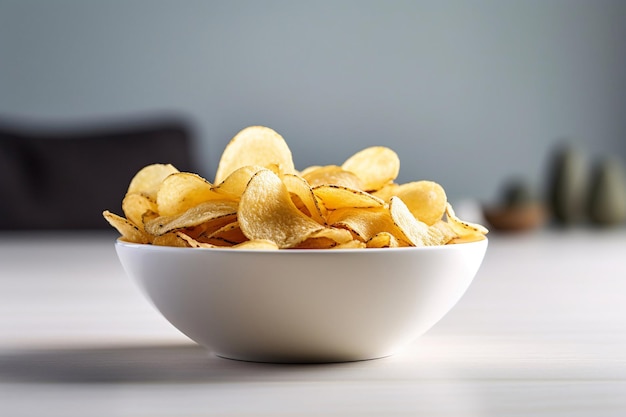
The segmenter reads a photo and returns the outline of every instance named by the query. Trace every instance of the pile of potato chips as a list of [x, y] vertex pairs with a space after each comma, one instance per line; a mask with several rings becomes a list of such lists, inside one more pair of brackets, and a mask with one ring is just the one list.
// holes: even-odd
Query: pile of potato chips
[[124, 217], [105, 210], [103, 216], [121, 235], [121, 240], [136, 243], [184, 247], [280, 249], [388, 248], [453, 244], [484, 239], [488, 231], [483, 226], [460, 220], [455, 214], [442, 187], [438, 183], [424, 180], [402, 184], [394, 182], [399, 172], [400, 162], [396, 152], [381, 146], [362, 149], [340, 165], [312, 166], [300, 171], [295, 169], [290, 149], [284, 139], [272, 129], [253, 125], [241, 131], [232, 139], [223, 152], [213, 183], [194, 173], [181, 172], [170, 164], [155, 164], [144, 167], [132, 179], [122, 203]]

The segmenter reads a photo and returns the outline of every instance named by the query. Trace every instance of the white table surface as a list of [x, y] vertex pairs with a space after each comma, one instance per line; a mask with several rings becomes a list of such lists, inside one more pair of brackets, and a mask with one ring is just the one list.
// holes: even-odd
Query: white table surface
[[124, 273], [116, 257], [113, 245], [114, 233], [0, 233], [0, 416], [360, 416], [626, 416], [626, 230], [600, 231], [580, 230], [562, 232], [546, 231], [525, 235], [491, 235], [487, 256], [472, 286], [450, 314], [401, 354], [379, 360], [327, 365], [279, 365], [247, 363], [218, 358], [187, 340], [152, 308]]

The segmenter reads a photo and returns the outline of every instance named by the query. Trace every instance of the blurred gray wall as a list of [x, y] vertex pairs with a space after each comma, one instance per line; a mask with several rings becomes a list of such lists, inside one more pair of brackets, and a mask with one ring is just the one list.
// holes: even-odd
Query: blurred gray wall
[[239, 129], [257, 123], [272, 127], [286, 138], [299, 169], [311, 164], [339, 164], [357, 150], [370, 145], [387, 145], [399, 153], [402, 164], [399, 180], [433, 179], [443, 184], [451, 198], [492, 199], [504, 179], [521, 175], [540, 188], [549, 153], [556, 142], [566, 137], [588, 153], [590, 162], [606, 153], [626, 156], [626, 1], [541, 0], [387, 1], [98, 1], [0, 0], [0, 116], [57, 123], [176, 112], [189, 118], [200, 141], [197, 157], [210, 181], [224, 146]]

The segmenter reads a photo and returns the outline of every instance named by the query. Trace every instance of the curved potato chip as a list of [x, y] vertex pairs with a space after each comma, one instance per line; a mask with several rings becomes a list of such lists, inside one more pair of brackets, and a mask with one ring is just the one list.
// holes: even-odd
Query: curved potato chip
[[323, 185], [312, 188], [314, 193], [322, 202], [326, 209], [333, 210], [344, 207], [365, 208], [380, 207], [384, 205], [384, 201], [364, 191], [337, 185]]
[[366, 208], [368, 209], [347, 207], [335, 210], [328, 215], [327, 219], [329, 224], [334, 227], [344, 227], [351, 231], [363, 241], [366, 242], [379, 233], [396, 231], [395, 226], [388, 209], [383, 207], [375, 208]]
[[366, 242], [366, 248], [390, 248], [397, 247], [406, 246], [409, 244], [404, 244], [400, 241], [392, 234], [388, 232], [385, 231], [378, 233]]
[[254, 240], [249, 240], [233, 246], [234, 249], [246, 249], [267, 250], [278, 250], [279, 248], [274, 241], [259, 239]]
[[220, 200], [212, 200], [197, 205], [178, 215], [170, 216], [161, 216], [149, 221], [145, 225], [145, 230], [149, 233], [156, 236], [164, 234], [168, 232], [201, 225], [206, 222], [218, 220], [222, 223], [217, 227], [221, 227], [225, 224], [232, 222], [236, 218], [237, 212], [237, 203], [232, 201]]
[[311, 172], [320, 168], [322, 168], [322, 166], [318, 165], [313, 165], [309, 166], [300, 171], [299, 170], [299, 175], [304, 177], [306, 175]]
[[390, 199], [389, 208], [392, 219], [400, 231], [404, 234], [405, 240], [414, 246], [427, 246], [440, 245], [445, 239], [443, 233], [436, 228], [432, 228], [415, 218], [406, 205], [400, 198], [394, 196]]
[[151, 242], [151, 237], [137, 226], [125, 218], [106, 210], [104, 210], [103, 215], [110, 225], [114, 227], [121, 235], [121, 240], [134, 243], [141, 243], [143, 244]]
[[443, 220], [440, 220], [429, 227], [431, 228], [435, 228], [439, 230], [443, 235], [442, 240], [443, 240], [443, 244], [447, 244], [454, 240], [458, 238], [458, 234], [457, 234], [452, 226], [447, 222]]
[[341, 167], [346, 170], [354, 173], [364, 182], [364, 191], [374, 191], [378, 190], [396, 178], [399, 172], [400, 166], [400, 161], [398, 155], [392, 150], [386, 147], [380, 146], [375, 146], [361, 150], [346, 160]]
[[322, 166], [307, 170], [307, 172], [302, 174], [302, 176], [312, 187], [329, 184], [344, 186], [350, 188], [362, 190], [364, 187], [363, 181], [354, 173], [335, 165], [329, 165], [327, 166]]
[[172, 232], [159, 236], [155, 236], [152, 241], [153, 245], [161, 246], [180, 247], [190, 247], [189, 243], [184, 239], [182, 239], [176, 232]]
[[396, 195], [397, 191], [401, 185], [394, 182], [390, 182], [382, 187], [382, 188], [376, 191], [372, 192], [372, 196], [373, 195], [379, 198], [388, 203], [391, 197]]
[[359, 249], [366, 248], [366, 247], [365, 243], [360, 241], [361, 240], [353, 240], [348, 242], [340, 244], [339, 244], [331, 248], [332, 249]]
[[325, 237], [311, 237], [313, 238], [308, 238], [304, 241], [292, 248], [294, 249], [330, 249], [338, 245], [338, 243], [332, 239]]
[[219, 161], [214, 183], [220, 183], [231, 173], [239, 168], [250, 165], [257, 165], [269, 168], [273, 165], [278, 165], [281, 173], [294, 173], [295, 169], [292, 157], [291, 151], [282, 136], [272, 129], [261, 126], [252, 126], [244, 129], [235, 135], [232, 140], [228, 143]]
[[256, 173], [249, 182], [247, 187], [242, 195], [239, 205], [238, 219], [241, 229], [248, 239], [253, 240], [263, 239], [275, 242], [279, 248], [289, 248], [297, 245], [324, 227], [300, 211], [294, 204], [287, 188], [278, 176], [270, 170], [261, 170]]
[[212, 185], [205, 179], [195, 173], [180, 172], [168, 176], [162, 183], [157, 193], [156, 200], [159, 214], [163, 216], [171, 216], [180, 214], [201, 203], [207, 201], [221, 199], [225, 198], [214, 191]]
[[348, 230], [340, 228], [334, 228], [326, 227], [314, 233], [309, 237], [314, 238], [326, 238], [330, 239], [339, 244], [346, 243], [354, 239], [352, 233]]
[[455, 243], [462, 243], [475, 241], [484, 239], [486, 234], [488, 234], [488, 229], [479, 224], [465, 221], [458, 218], [455, 213], [450, 203], [447, 203], [446, 208], [446, 212], [447, 222], [452, 228], [457, 235], [457, 237], [452, 241]]
[[200, 242], [198, 241], [194, 238], [184, 233], [179, 231], [180, 232], [175, 232], [177, 236], [183, 240], [192, 248], [218, 248], [218, 246], [208, 243]]
[[429, 226], [442, 219], [446, 209], [447, 199], [446, 194], [442, 186], [436, 182], [423, 180], [399, 185], [395, 191], [395, 196], [400, 197], [415, 217]]
[[211, 242], [212, 239], [220, 240], [231, 245], [236, 245], [248, 240], [241, 230], [239, 223], [236, 220], [223, 226], [216, 230], [211, 232], [207, 231], [197, 238], [199, 239], [197, 240]]
[[163, 180], [171, 174], [179, 172], [179, 170], [170, 164], [151, 164], [139, 170], [131, 180], [127, 190], [127, 194], [138, 193], [136, 194], [141, 194], [155, 201], [157, 192]]
[[216, 185], [213, 189], [215, 192], [234, 199], [239, 199], [246, 187], [249, 181], [255, 173], [264, 168], [257, 165], [247, 165], [237, 169], [227, 176], [220, 184]]
[[318, 199], [311, 188], [308, 182], [303, 178], [295, 174], [286, 174], [280, 177], [290, 193], [297, 195], [298, 197], [309, 213], [311, 218], [324, 226], [326, 223], [324, 216], [322, 212], [322, 207], [318, 201]]
[[145, 214], [157, 212], [157, 205], [153, 200], [142, 194], [132, 193], [125, 196], [122, 201], [122, 211], [124, 212], [124, 216], [130, 221], [136, 225], [142, 230], [144, 229], [143, 221]]

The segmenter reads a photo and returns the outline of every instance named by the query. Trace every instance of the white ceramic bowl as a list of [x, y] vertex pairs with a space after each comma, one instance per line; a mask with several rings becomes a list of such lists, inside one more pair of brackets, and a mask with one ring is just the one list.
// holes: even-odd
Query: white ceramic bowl
[[164, 317], [188, 337], [223, 357], [242, 360], [268, 362], [333, 362], [371, 359], [392, 355], [408, 345], [439, 321], [457, 302], [468, 288], [480, 266], [488, 245], [487, 240], [464, 244], [419, 248], [320, 250], [284, 250], [278, 251], [184, 248], [164, 247], [126, 243], [118, 240], [116, 244], [117, 253], [124, 268]]

